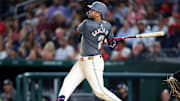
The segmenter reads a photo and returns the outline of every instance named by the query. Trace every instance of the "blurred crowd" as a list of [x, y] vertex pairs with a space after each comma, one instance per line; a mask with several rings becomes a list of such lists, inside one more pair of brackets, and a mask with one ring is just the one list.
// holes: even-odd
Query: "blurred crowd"
[[[5, 3], [0, 3], [2, 5], [0, 9], [0, 58], [1, 60], [5, 59], [16, 60], [22, 59], [33, 60], [41, 59], [39, 60], [72, 60], [80, 58], [80, 44], [81, 34], [76, 31], [77, 26], [81, 23], [82, 20], [86, 18], [85, 14], [87, 10], [86, 4], [91, 4], [93, 0], [39, 0], [21, 8], [20, 13], [25, 12], [26, 16], [22, 18], [14, 17], [13, 15], [16, 4], [25, 1], [23, 0], [4, 0], [0, 2], [7, 2]], [[106, 3], [109, 9], [106, 19], [108, 21], [113, 25], [112, 29], [116, 37], [118, 37], [150, 32], [165, 31], [165, 37], [134, 39], [120, 40], [116, 48], [112, 49], [105, 45], [101, 48], [101, 54], [105, 60], [138, 60], [151, 59], [173, 57], [177, 58], [180, 57], [180, 2], [177, 0], [162, 0], [158, 1], [152, 0], [100, 0], [105, 3]]]

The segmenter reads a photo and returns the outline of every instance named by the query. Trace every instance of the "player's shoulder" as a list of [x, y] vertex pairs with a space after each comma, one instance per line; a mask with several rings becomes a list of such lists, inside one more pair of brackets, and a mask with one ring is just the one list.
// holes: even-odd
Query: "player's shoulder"
[[111, 22], [110, 24], [108, 21], [103, 20], [103, 23], [106, 27], [111, 28], [112, 28]]
[[81, 22], [86, 23], [92, 22], [93, 21], [89, 19], [85, 19]]
[[84, 19], [82, 22], [83, 25], [89, 25], [93, 22], [92, 21], [88, 19]]
[[110, 22], [109, 22], [105, 20], [103, 20], [103, 24], [104, 23], [108, 25], [111, 25]]
[[87, 19], [85, 19], [81, 22], [84, 23], [88, 22], [87, 21]]

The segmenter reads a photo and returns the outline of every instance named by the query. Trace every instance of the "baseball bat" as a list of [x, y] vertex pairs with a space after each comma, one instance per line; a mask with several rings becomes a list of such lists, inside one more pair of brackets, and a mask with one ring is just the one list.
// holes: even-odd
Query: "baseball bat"
[[132, 36], [118, 37], [113, 38], [116, 40], [117, 40], [131, 38], [141, 38], [154, 37], [164, 36], [164, 32], [151, 32], [149, 33], [145, 33]]

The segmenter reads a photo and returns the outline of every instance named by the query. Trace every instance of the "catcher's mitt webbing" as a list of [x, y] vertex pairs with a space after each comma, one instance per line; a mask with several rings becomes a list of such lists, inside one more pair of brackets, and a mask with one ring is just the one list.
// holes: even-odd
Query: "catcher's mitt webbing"
[[180, 71], [179, 71], [174, 74], [169, 78], [166, 79], [168, 80], [165, 80], [170, 88], [171, 90], [170, 94], [173, 96], [175, 96], [177, 99], [179, 101], [178, 99], [180, 99], [180, 81], [179, 83], [180, 79]]

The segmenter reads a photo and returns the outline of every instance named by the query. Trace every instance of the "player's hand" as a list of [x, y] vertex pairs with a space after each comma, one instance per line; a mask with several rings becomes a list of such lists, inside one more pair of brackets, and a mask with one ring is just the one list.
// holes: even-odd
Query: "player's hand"
[[114, 38], [110, 38], [109, 41], [109, 45], [112, 49], [113, 48], [116, 46], [116, 40], [115, 42]]
[[110, 45], [114, 43], [114, 38], [110, 38], [109, 41], [109, 43]]

